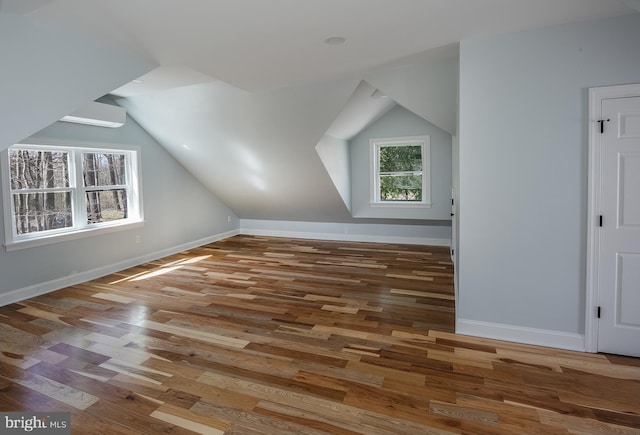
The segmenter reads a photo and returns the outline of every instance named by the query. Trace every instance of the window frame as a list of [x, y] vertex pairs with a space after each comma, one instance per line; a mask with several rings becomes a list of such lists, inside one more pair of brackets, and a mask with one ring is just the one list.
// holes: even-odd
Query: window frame
[[[31, 141], [27, 143], [18, 143], [0, 152], [2, 203], [4, 216], [5, 250], [10, 251], [55, 243], [137, 228], [144, 225], [142, 194], [140, 148], [128, 146], [113, 147], [92, 143], [72, 144], [68, 142], [46, 141], [47, 142]], [[18, 192], [11, 189], [11, 176], [9, 168], [9, 149], [27, 149], [43, 151], [68, 152], [69, 188], [57, 188], [58, 190], [71, 191], [71, 196], [73, 223], [71, 227], [61, 228], [18, 235], [15, 226], [13, 193]], [[84, 153], [125, 154], [125, 185], [109, 185], [107, 190], [124, 187], [127, 195], [127, 218], [103, 222], [91, 223], [87, 222], [86, 195], [88, 191], [96, 190], [94, 186], [84, 186], [83, 178], [82, 157]], [[46, 188], [36, 189], [42, 191], [49, 190]]]
[[[387, 138], [373, 138], [369, 140], [370, 144], [370, 179], [371, 191], [370, 206], [375, 207], [431, 208], [431, 172], [430, 168], [431, 164], [430, 151], [430, 135], [421, 135], [419, 136], [389, 137]], [[379, 157], [381, 148], [391, 146], [415, 146], [420, 144], [422, 152], [422, 201], [382, 200], [380, 197], [380, 178]]]

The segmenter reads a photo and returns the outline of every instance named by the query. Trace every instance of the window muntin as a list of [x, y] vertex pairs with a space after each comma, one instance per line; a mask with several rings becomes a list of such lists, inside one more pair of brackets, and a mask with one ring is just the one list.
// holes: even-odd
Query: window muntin
[[57, 241], [56, 237], [142, 222], [142, 214], [137, 172], [138, 168], [137, 150], [104, 150], [100, 149], [21, 144], [10, 147], [2, 157], [3, 172], [8, 168], [3, 179], [6, 246], [29, 241], [42, 240]]
[[14, 230], [14, 235], [18, 238], [26, 234], [43, 232], [73, 226], [69, 165], [69, 155], [66, 151], [22, 148], [9, 148], [8, 153], [8, 158], [10, 178], [10, 193], [12, 201], [12, 222]]
[[128, 212], [128, 204], [126, 174], [126, 154], [120, 153], [93, 153], [82, 153], [83, 183], [85, 194], [87, 224], [113, 221], [127, 218]]
[[71, 197], [70, 192], [33, 192], [29, 193], [13, 193], [13, 212], [15, 231], [15, 235], [19, 237], [26, 234], [53, 230], [61, 228], [68, 228], [73, 226], [72, 210], [70, 206], [71, 202]]
[[372, 203], [376, 204], [423, 205], [430, 205], [430, 199], [429, 178], [430, 174], [429, 167], [430, 163], [429, 154], [430, 149], [429, 136], [376, 139], [370, 140], [372, 152]]

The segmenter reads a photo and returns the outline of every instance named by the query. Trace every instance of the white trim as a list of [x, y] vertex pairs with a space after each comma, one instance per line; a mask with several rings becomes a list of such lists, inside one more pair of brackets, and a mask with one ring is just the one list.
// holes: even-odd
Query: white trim
[[461, 319], [456, 320], [456, 334], [500, 340], [540, 346], [557, 348], [576, 351], [585, 351], [585, 339], [584, 335], [564, 332], [494, 323]]
[[[12, 146], [0, 152], [0, 167], [9, 168], [8, 151], [13, 148], [24, 149], [58, 151], [68, 153], [69, 186], [58, 190], [69, 191], [72, 197], [74, 226], [40, 232], [18, 235], [15, 226], [12, 198], [10, 171], [1, 171], [5, 174], [0, 180], [3, 197], [3, 204], [5, 240], [4, 246], [7, 252], [33, 247], [40, 246], [141, 227], [144, 223], [142, 188], [140, 181], [140, 174], [142, 169], [140, 155], [142, 150], [139, 146], [119, 148], [88, 146], [81, 146], [72, 141], [63, 146], [60, 142], [52, 143], [45, 141], [35, 140], [28, 143], [22, 142]], [[83, 186], [81, 157], [83, 153], [117, 153], [126, 155], [126, 162], [125, 167], [127, 184], [118, 187], [126, 191], [129, 214], [129, 218], [108, 222], [88, 224], [84, 199], [87, 191], [92, 189]], [[32, 190], [45, 191], [40, 188]], [[117, 186], [107, 186], [112, 189]]]
[[375, 202], [369, 203], [370, 207], [377, 208], [420, 208], [424, 209], [431, 208], [432, 204], [425, 202], [419, 202], [421, 203], [415, 202], [402, 201], [392, 202], [388, 201], [386, 202]]
[[310, 239], [334, 241], [364, 242], [379, 243], [410, 244], [417, 245], [450, 247], [450, 239], [425, 238], [419, 237], [387, 236], [363, 235], [348, 234], [328, 233], [300, 232], [284, 230], [280, 230], [256, 229], [250, 228], [240, 230], [240, 234], [258, 236], [281, 237], [301, 239]]
[[129, 259], [116, 263], [61, 278], [14, 290], [6, 293], [0, 294], [0, 306], [6, 305], [61, 289], [70, 286], [93, 280], [119, 271], [171, 255], [200, 246], [228, 238], [239, 234], [239, 230], [233, 230], [218, 234], [158, 251], [138, 257]]
[[132, 150], [130, 151], [140, 150], [140, 145], [135, 143], [99, 141], [71, 139], [63, 139], [43, 137], [36, 137], [32, 136], [13, 145], [46, 145], [66, 148], [71, 147], [100, 149], [107, 149]]
[[122, 107], [98, 102], [92, 102], [87, 105], [60, 119], [60, 121], [110, 128], [118, 128], [123, 126], [126, 121], [126, 109]]
[[[370, 204], [373, 206], [384, 206], [400, 208], [421, 206], [427, 208], [431, 206], [431, 150], [430, 135], [420, 135], [418, 136], [412, 136], [381, 138], [372, 138], [369, 140], [370, 170]], [[406, 146], [411, 143], [420, 143], [422, 151], [422, 201], [381, 201], [380, 196], [379, 153], [381, 146]]]
[[606, 99], [640, 96], [640, 84], [623, 85], [589, 88], [589, 114], [588, 189], [586, 273], [585, 349], [588, 352], [598, 352], [598, 320], [595, 315], [598, 304], [598, 256], [600, 247], [598, 217], [601, 213], [600, 194], [600, 173], [601, 161], [600, 157], [601, 137], [598, 120], [601, 119], [601, 111], [602, 101]]
[[[10, 171], [4, 170], [0, 170], [0, 190], [2, 197], [2, 206], [4, 226], [4, 235], [5, 245], [8, 241], [13, 240], [13, 226], [11, 216], [11, 200], [4, 197], [8, 195], [9, 187], [11, 182]], [[8, 167], [8, 152], [7, 149], [0, 151], [0, 168], [4, 168]], [[9, 217], [10, 221], [6, 221]]]
[[376, 229], [384, 231], [371, 231], [371, 225], [364, 224], [310, 222], [245, 220], [240, 219], [240, 233], [247, 235], [294, 238], [299, 239], [309, 239], [339, 241], [383, 243], [410, 244], [417, 245], [450, 247], [451, 239], [447, 238], [419, 236], [410, 235], [407, 231], [402, 232], [402, 226], [397, 226], [380, 224], [376, 225]]
[[105, 225], [93, 228], [85, 228], [74, 231], [70, 231], [27, 239], [18, 241], [8, 241], [4, 245], [7, 252], [34, 247], [74, 240], [128, 230], [144, 227], [144, 221], [134, 221], [132, 222], [119, 222], [115, 225]]

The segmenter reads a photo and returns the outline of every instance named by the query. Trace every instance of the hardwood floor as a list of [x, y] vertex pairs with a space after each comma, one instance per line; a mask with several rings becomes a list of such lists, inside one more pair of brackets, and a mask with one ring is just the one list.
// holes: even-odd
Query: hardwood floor
[[640, 434], [640, 359], [606, 355], [588, 354], [453, 335], [454, 315], [453, 272], [447, 248], [300, 240], [238, 236], [79, 285], [0, 308], [0, 411], [66, 411], [71, 413], [73, 433], [82, 434], [410, 434], [594, 434]]

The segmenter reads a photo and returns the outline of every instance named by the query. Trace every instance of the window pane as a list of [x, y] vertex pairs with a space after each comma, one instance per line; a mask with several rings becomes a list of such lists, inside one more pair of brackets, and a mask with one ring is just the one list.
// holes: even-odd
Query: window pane
[[9, 149], [8, 151], [11, 181], [11, 190], [28, 189], [57, 188], [64, 188], [69, 187], [68, 153], [59, 151], [41, 151], [25, 149]]
[[385, 201], [422, 201], [422, 175], [403, 175], [399, 176], [387, 175], [382, 175], [380, 178], [380, 200]]
[[418, 171], [422, 171], [422, 147], [419, 145], [410, 145], [406, 146], [381, 146], [379, 152], [379, 164], [380, 172], [397, 172]]
[[73, 226], [71, 200], [71, 192], [57, 192], [55, 193], [39, 193], [17, 194], [13, 194], [14, 206], [14, 217], [17, 234], [24, 234], [68, 227]]
[[88, 153], [83, 153], [82, 157], [83, 165], [84, 186], [105, 186], [122, 185], [126, 184], [125, 177], [125, 154]]
[[86, 193], [87, 207], [87, 224], [113, 221], [127, 218], [128, 210], [126, 192], [124, 189], [114, 189], [112, 190], [95, 191]]

